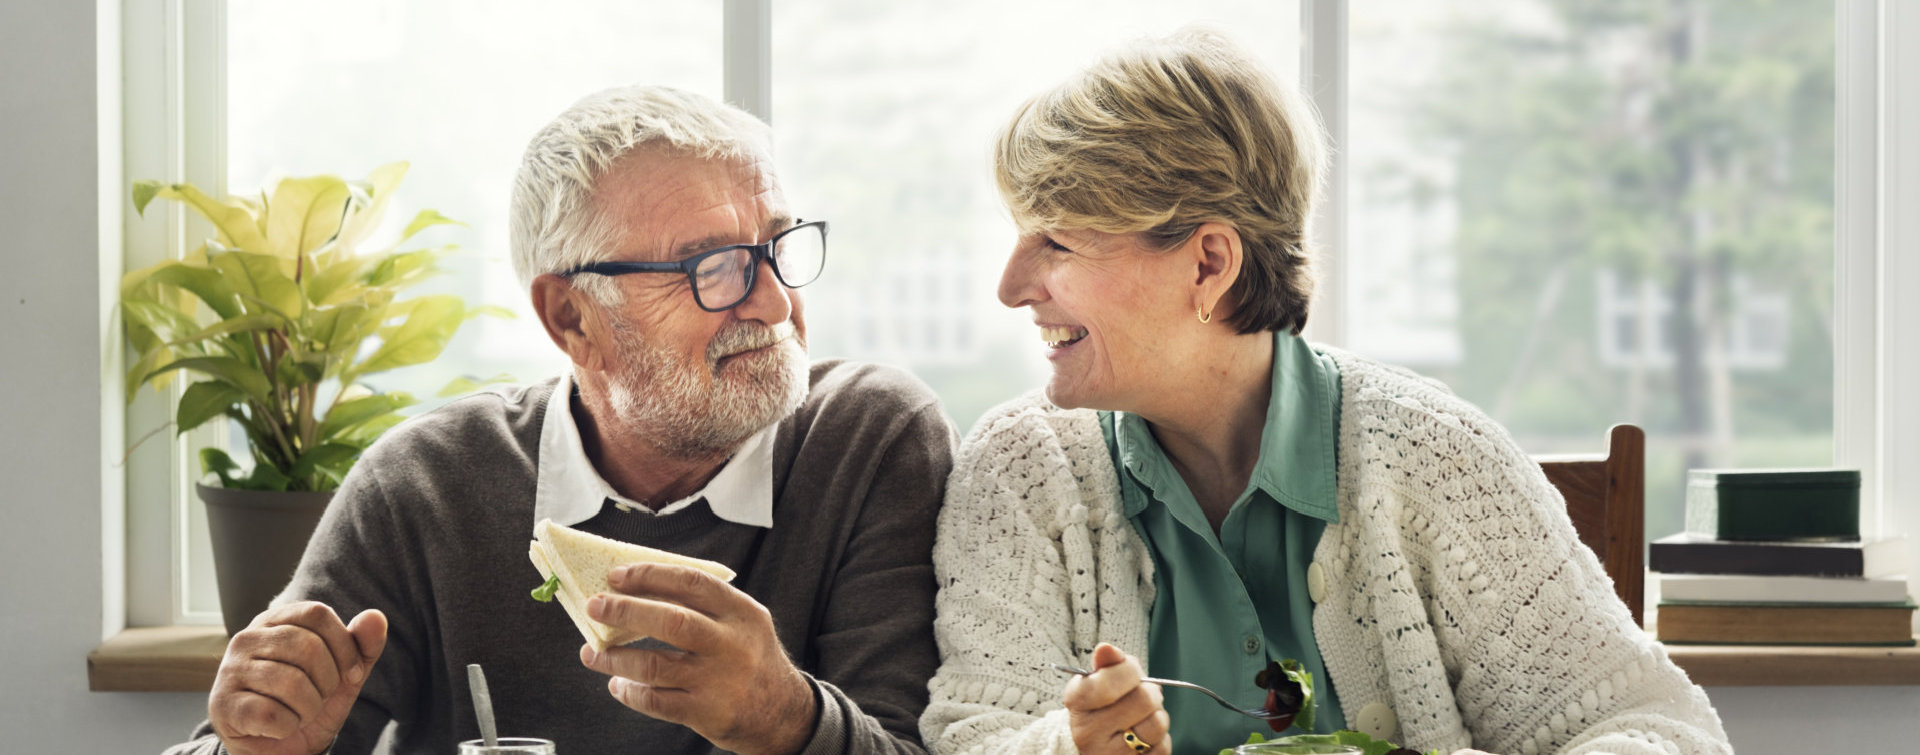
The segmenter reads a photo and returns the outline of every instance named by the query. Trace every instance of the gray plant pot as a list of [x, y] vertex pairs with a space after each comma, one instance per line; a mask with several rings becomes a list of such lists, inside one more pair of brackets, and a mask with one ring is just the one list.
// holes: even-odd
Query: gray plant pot
[[332, 496], [332, 492], [283, 492], [228, 489], [200, 484], [196, 488], [207, 509], [221, 608], [229, 637], [247, 626], [271, 601], [289, 581], [324, 510]]

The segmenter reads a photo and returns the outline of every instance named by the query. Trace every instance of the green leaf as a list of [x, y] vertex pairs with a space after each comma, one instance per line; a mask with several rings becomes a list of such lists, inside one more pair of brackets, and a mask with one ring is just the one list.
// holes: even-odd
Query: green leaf
[[266, 463], [256, 462], [251, 474], [244, 480], [238, 481], [241, 488], [252, 490], [261, 490], [284, 491], [289, 490], [294, 480], [273, 465]]
[[354, 443], [363, 446], [371, 445], [378, 437], [406, 419], [396, 412], [376, 417], [344, 430], [337, 438], [342, 442]]
[[340, 244], [312, 256], [308, 263], [313, 267], [300, 280], [309, 301], [317, 305], [333, 305], [345, 302], [353, 298], [363, 290], [363, 286], [355, 285], [371, 263], [371, 258], [344, 253]]
[[1306, 671], [1295, 659], [1284, 659], [1280, 664], [1288, 679], [1299, 684], [1303, 698], [1300, 708], [1293, 721], [1293, 725], [1303, 731], [1312, 731], [1315, 709], [1315, 698], [1311, 671]]
[[251, 365], [232, 357], [191, 357], [180, 359], [153, 370], [141, 379], [138, 384], [143, 384], [166, 372], [183, 369], [198, 372], [237, 388], [250, 397], [266, 403], [271, 393], [271, 388], [265, 376]]
[[173, 346], [179, 346], [237, 333], [273, 330], [286, 324], [286, 320], [277, 314], [263, 313], [255, 313], [241, 316], [221, 321], [169, 343]]
[[227, 488], [236, 488], [236, 483], [232, 474], [238, 470], [238, 466], [229, 455], [219, 448], [209, 447], [201, 449], [199, 454], [202, 468], [202, 476], [209, 474], [217, 475], [221, 482], [221, 486]]
[[160, 182], [153, 180], [141, 180], [133, 182], [131, 194], [136, 213], [144, 216], [144, 209], [154, 199], [161, 189]]
[[436, 395], [443, 398], [467, 394], [479, 390], [488, 385], [513, 382], [514, 378], [506, 373], [499, 373], [492, 377], [484, 379], [476, 379], [469, 376], [460, 376], [448, 382]]
[[369, 395], [335, 403], [328, 411], [320, 426], [317, 437], [331, 439], [356, 426], [384, 415], [390, 415], [417, 402], [410, 394], [403, 392], [390, 393]]
[[371, 316], [369, 308], [364, 304], [344, 304], [309, 311], [302, 328], [307, 339], [329, 356], [329, 373], [337, 373], [346, 363], [360, 352], [360, 344], [377, 330], [380, 324], [378, 318]]
[[381, 329], [382, 344], [374, 353], [350, 371], [354, 377], [430, 361], [441, 353], [462, 322], [464, 306], [459, 298], [451, 295], [418, 297], [395, 306], [407, 309], [407, 319], [399, 325]]
[[364, 281], [366, 285], [378, 287], [405, 288], [438, 272], [436, 261], [443, 251], [439, 249], [427, 249], [392, 254], [382, 258], [367, 275]]
[[242, 312], [237, 294], [227, 283], [221, 271], [217, 269], [170, 261], [154, 267], [147, 280], [153, 283], [175, 287], [193, 294], [223, 319], [235, 317]]
[[303, 178], [290, 178], [279, 181], [268, 204], [272, 211], [267, 223], [268, 253], [288, 260], [313, 252], [334, 238], [340, 229], [347, 210], [350, 196], [346, 182], [336, 177], [326, 175]]
[[433, 209], [422, 209], [406, 227], [403, 231], [399, 241], [403, 242], [420, 231], [433, 226], [450, 224], [465, 226], [463, 222], [448, 218]]
[[126, 394], [129, 405], [136, 399], [138, 389], [153, 379], [156, 385], [163, 385], [166, 380], [165, 376], [156, 378], [156, 370], [158, 366], [175, 358], [173, 350], [162, 345], [145, 352], [127, 371], [126, 380]]
[[467, 309], [466, 320], [481, 316], [489, 316], [507, 320], [516, 319], [517, 315], [513, 310], [497, 305], [484, 305], [477, 307]]
[[236, 251], [211, 255], [210, 263], [223, 273], [235, 292], [245, 301], [252, 301], [290, 319], [298, 316], [303, 312], [304, 298], [299, 288], [283, 270], [281, 260], [270, 255]]
[[129, 300], [123, 302], [123, 313], [130, 323], [137, 323], [164, 341], [173, 342], [186, 338], [201, 330], [199, 324], [187, 315], [165, 305], [151, 301]]
[[283, 390], [291, 389], [320, 382], [324, 379], [327, 366], [327, 357], [326, 353], [306, 352], [288, 352], [282, 356], [276, 367], [275, 378]]
[[296, 480], [306, 478], [318, 473], [326, 475], [336, 485], [358, 458], [363, 449], [353, 445], [329, 441], [306, 452], [294, 463], [289, 471], [289, 476]]
[[227, 384], [215, 381], [202, 381], [188, 386], [181, 397], [176, 413], [176, 434], [183, 434], [215, 417], [223, 415], [246, 400], [246, 396], [238, 390]]
[[212, 223], [227, 246], [254, 251], [264, 251], [267, 247], [265, 239], [261, 234], [256, 220], [243, 203], [237, 201], [223, 202], [212, 198], [190, 184], [156, 184], [154, 196], [183, 202]]
[[378, 224], [390, 199], [408, 171], [409, 165], [405, 162], [394, 162], [379, 167], [372, 171], [365, 181], [354, 183], [351, 187], [355, 195], [354, 204], [342, 226], [335, 248], [351, 251], [356, 248]]
[[542, 602], [552, 602], [560, 586], [559, 578], [555, 575], [548, 578], [541, 586], [534, 589], [530, 593], [533, 599]]

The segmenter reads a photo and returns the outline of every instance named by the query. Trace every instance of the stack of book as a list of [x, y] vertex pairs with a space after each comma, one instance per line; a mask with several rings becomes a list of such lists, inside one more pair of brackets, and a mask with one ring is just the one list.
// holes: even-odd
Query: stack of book
[[1906, 581], [1908, 540], [1900, 536], [1860, 539], [1858, 531], [1858, 472], [1853, 470], [1693, 470], [1689, 476], [1687, 531], [1652, 542], [1648, 556], [1660, 595], [1656, 625], [1660, 641], [1682, 643], [1829, 645], [1914, 645], [1912, 622], [1915, 610]]

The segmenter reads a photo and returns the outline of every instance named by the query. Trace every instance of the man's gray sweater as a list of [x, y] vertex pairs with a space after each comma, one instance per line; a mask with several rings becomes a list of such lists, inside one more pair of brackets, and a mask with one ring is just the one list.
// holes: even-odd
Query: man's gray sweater
[[[554, 739], [560, 755], [711, 752], [712, 746], [689, 729], [635, 713], [609, 695], [605, 676], [582, 666], [577, 655], [584, 640], [557, 603], [537, 603], [528, 594], [543, 581], [529, 560], [541, 425], [555, 389], [552, 382], [468, 396], [402, 424], [369, 449], [337, 492], [282, 600], [318, 600], [348, 619], [367, 607], [383, 610], [390, 621], [387, 645], [333, 749], [336, 754], [370, 752], [390, 720], [397, 752], [452, 755], [459, 741], [479, 737], [466, 682], [466, 664], [479, 662], [486, 671], [501, 734]], [[808, 753], [922, 752], [917, 725], [938, 656], [931, 630], [935, 586], [929, 552], [956, 436], [930, 391], [915, 378], [894, 369], [826, 360], [813, 366], [811, 392], [801, 408], [780, 423], [773, 455], [774, 524], [770, 530], [721, 520], [703, 501], [666, 517], [624, 512], [607, 503], [581, 530], [726, 564], [740, 574], [732, 583], [769, 608], [788, 656], [813, 679], [819, 712]], [[214, 753], [218, 743], [205, 722], [179, 753]]]

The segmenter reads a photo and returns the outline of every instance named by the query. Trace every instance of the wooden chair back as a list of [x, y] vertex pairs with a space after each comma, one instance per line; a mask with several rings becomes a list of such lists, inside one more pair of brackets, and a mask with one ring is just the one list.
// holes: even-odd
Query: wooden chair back
[[1630, 609], [1635, 623], [1644, 626], [1643, 607], [1644, 600], [1645, 436], [1642, 429], [1632, 424], [1618, 424], [1609, 429], [1605, 456], [1535, 456], [1549, 480], [1565, 498], [1567, 512], [1582, 542], [1586, 544], [1599, 558], [1614, 583], [1617, 593]]

